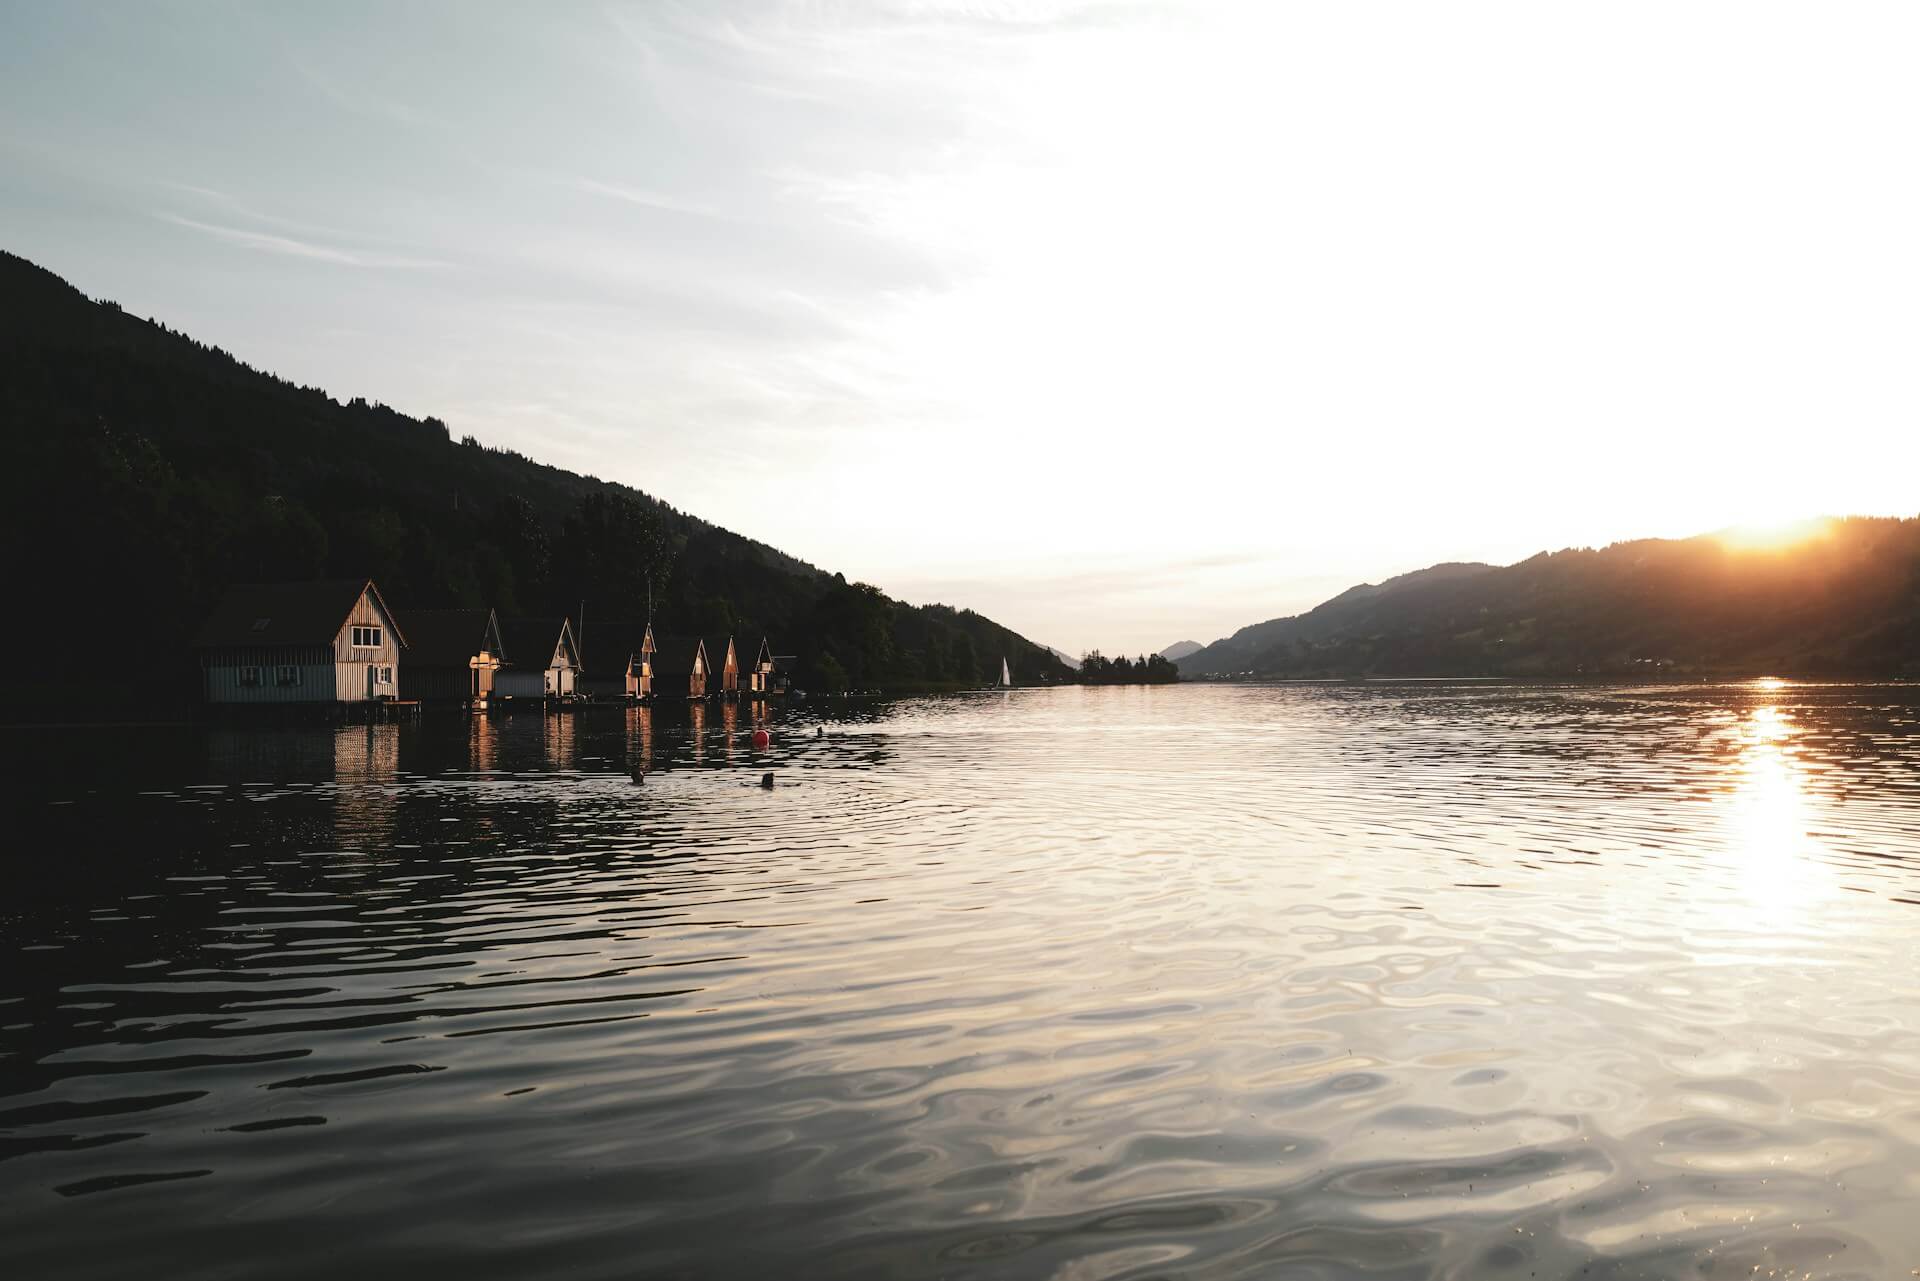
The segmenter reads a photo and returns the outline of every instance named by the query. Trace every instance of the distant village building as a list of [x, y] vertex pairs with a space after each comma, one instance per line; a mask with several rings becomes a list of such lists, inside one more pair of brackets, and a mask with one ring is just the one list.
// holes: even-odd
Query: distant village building
[[755, 662], [749, 674], [749, 692], [756, 696], [764, 696], [772, 692], [776, 666], [768, 641], [763, 637]]
[[486, 701], [493, 693], [496, 677], [506, 658], [497, 615], [490, 609], [407, 610], [399, 617], [408, 638], [407, 661], [402, 671], [401, 690], [404, 698], [428, 701]]
[[704, 652], [708, 661], [709, 693], [724, 695], [737, 695], [739, 688], [739, 664], [732, 636], [708, 638], [704, 643]]
[[578, 646], [568, 618], [519, 618], [500, 620], [500, 630], [509, 660], [494, 676], [494, 689], [497, 696], [526, 699], [567, 698], [576, 695], [580, 663]]
[[397, 699], [403, 635], [371, 579], [313, 582], [247, 585], [231, 588], [203, 622], [194, 642], [202, 666], [204, 698], [214, 704], [344, 703]]
[[582, 663], [580, 685], [582, 691], [596, 698], [623, 698], [635, 700], [652, 696], [652, 664], [655, 648], [651, 627], [643, 621], [596, 622], [582, 629], [578, 638]]
[[652, 689], [655, 697], [704, 698], [708, 692], [708, 666], [705, 646], [699, 637], [657, 636], [657, 648], [652, 660]]

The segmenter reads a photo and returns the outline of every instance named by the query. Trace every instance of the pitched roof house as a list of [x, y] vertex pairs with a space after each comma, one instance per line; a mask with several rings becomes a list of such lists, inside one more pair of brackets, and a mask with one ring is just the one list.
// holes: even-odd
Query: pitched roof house
[[202, 667], [204, 696], [208, 702], [222, 704], [267, 704], [368, 701], [397, 698], [401, 649], [407, 645], [401, 630], [371, 579], [242, 585], [230, 589], [203, 621], [194, 643]]
[[699, 637], [665, 635], [656, 637], [657, 649], [652, 661], [652, 689], [656, 696], [702, 698], [708, 691], [708, 666], [705, 647]]
[[583, 691], [593, 696], [638, 699], [652, 694], [652, 660], [656, 648], [650, 625], [643, 621], [596, 621], [580, 630], [579, 639], [582, 663], [581, 684]]
[[504, 662], [505, 651], [495, 610], [479, 609], [407, 610], [399, 616], [408, 638], [407, 661], [402, 671], [401, 690], [408, 699], [484, 701], [491, 694], [496, 674]]
[[499, 696], [519, 698], [570, 697], [576, 693], [580, 653], [568, 618], [511, 618], [500, 620], [500, 632], [509, 661], [494, 677], [494, 690]]
[[739, 687], [739, 663], [732, 636], [712, 637], [706, 639], [704, 644], [709, 663], [709, 692], [720, 694], [737, 694]]
[[759, 696], [772, 692], [777, 665], [771, 652], [769, 642], [763, 637], [754, 662], [749, 671], [749, 689], [751, 694]]

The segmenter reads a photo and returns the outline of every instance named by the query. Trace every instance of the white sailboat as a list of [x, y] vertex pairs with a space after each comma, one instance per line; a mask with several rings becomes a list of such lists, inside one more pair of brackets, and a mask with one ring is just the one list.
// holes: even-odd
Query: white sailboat
[[1009, 666], [1007, 660], [1003, 656], [1002, 669], [999, 683], [1001, 688], [1010, 688], [1012, 683], [1011, 680]]

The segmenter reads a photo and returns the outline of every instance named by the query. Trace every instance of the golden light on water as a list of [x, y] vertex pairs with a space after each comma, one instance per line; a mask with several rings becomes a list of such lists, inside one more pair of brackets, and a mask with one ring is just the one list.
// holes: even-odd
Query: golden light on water
[[[1733, 765], [1733, 788], [1726, 810], [1729, 851], [1741, 882], [1757, 907], [1789, 915], [1830, 888], [1830, 879], [1809, 831], [1813, 824], [1802, 769], [1791, 742], [1797, 731], [1788, 712], [1774, 703], [1754, 707], [1739, 727], [1741, 753]], [[1785, 688], [1786, 683], [1773, 677], [1754, 682], [1756, 691], [1769, 695]]]

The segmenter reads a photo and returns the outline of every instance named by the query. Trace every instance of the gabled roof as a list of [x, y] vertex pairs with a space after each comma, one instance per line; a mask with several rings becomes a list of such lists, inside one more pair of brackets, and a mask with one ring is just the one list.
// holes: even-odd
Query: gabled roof
[[494, 615], [491, 609], [408, 610], [397, 621], [403, 625], [409, 640], [409, 665], [466, 667], [471, 659], [488, 646]]
[[550, 666], [555, 651], [563, 639], [567, 640], [569, 652], [578, 660], [578, 648], [574, 645], [569, 620], [560, 617], [512, 618], [498, 620], [508, 666], [541, 670]]
[[769, 642], [764, 636], [752, 665], [756, 667], [766, 664], [771, 664], [776, 660], [771, 653]]
[[234, 585], [205, 618], [193, 644], [199, 648], [299, 646], [332, 646], [363, 594], [371, 592], [375, 605], [393, 630], [396, 641], [404, 648], [408, 645], [405, 633], [370, 578], [304, 582]]
[[616, 676], [625, 673], [631, 660], [638, 658], [644, 647], [648, 625], [645, 621], [617, 620], [613, 621], [589, 621], [580, 631], [578, 639], [583, 671], [592, 676]]
[[686, 674], [692, 671], [695, 654], [700, 651], [701, 643], [699, 637], [663, 635], [656, 634], [656, 652], [653, 662], [653, 669], [656, 675], [673, 675]]
[[[718, 672], [724, 668], [728, 647], [733, 641], [733, 637], [729, 635], [705, 638], [704, 643], [710, 669]], [[736, 664], [738, 663], [738, 651], [736, 646], [735, 652]]]

